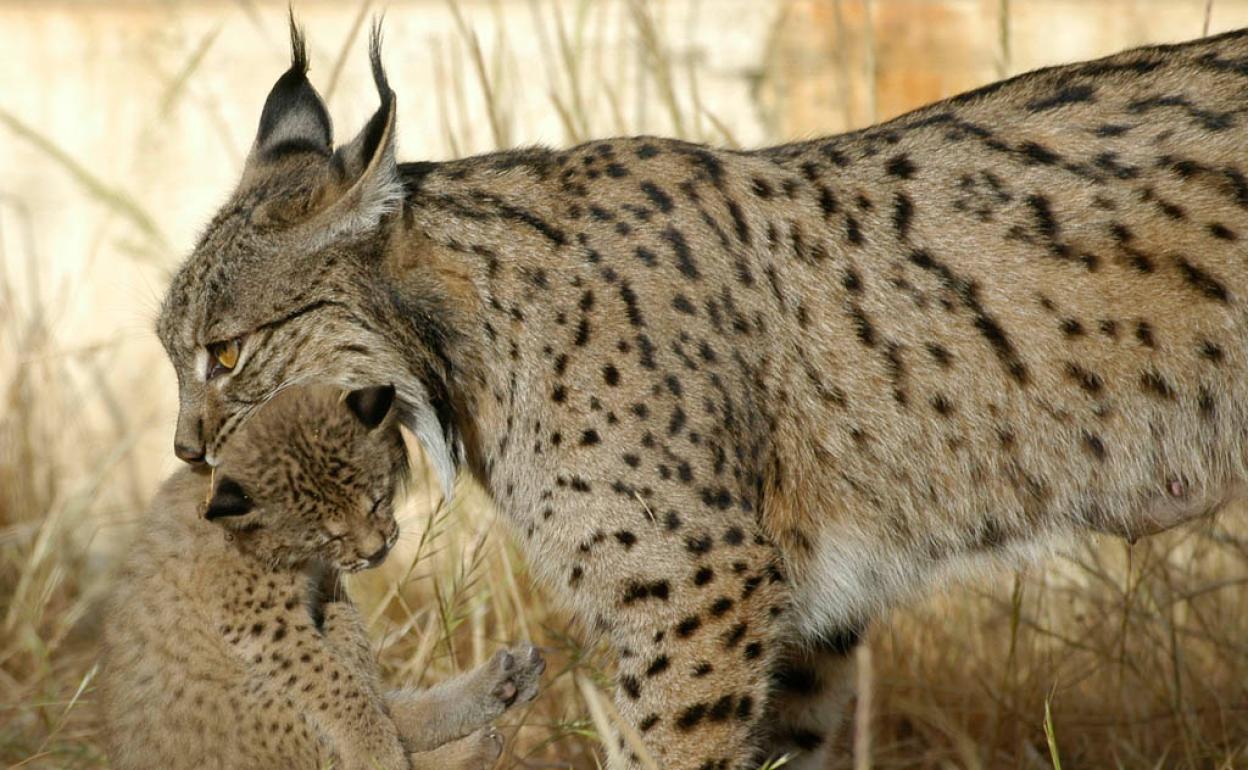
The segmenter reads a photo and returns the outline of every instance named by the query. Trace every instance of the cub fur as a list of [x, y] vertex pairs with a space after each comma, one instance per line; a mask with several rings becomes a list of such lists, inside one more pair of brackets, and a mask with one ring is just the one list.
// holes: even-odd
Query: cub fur
[[111, 763], [115, 769], [300, 768], [479, 770], [492, 766], [501, 749], [501, 738], [488, 724], [512, 704], [534, 698], [544, 662], [531, 645], [500, 652], [480, 668], [426, 691], [384, 691], [360, 617], [339, 586], [339, 575], [378, 565], [398, 537], [392, 503], [408, 462], [391, 406], [393, 389], [377, 388], [345, 395], [334, 387], [292, 387], [268, 402], [231, 438], [213, 475], [190, 468], [175, 473], [160, 490], [119, 573], [105, 627], [101, 691]]

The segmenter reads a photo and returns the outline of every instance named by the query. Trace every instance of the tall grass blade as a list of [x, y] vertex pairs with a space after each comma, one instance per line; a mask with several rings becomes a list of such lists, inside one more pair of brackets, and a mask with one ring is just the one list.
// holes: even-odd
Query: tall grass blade
[[28, 142], [68, 174], [78, 183], [91, 199], [120, 215], [134, 226], [137, 230], [150, 238], [164, 250], [169, 250], [168, 241], [154, 218], [124, 190], [106, 183], [40, 132], [0, 107], [0, 122], [18, 137]]

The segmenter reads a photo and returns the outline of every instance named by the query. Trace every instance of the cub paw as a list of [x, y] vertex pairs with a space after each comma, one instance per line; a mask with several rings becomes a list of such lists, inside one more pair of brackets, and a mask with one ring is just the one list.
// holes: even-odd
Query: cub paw
[[494, 727], [490, 726], [470, 735], [466, 740], [471, 744], [483, 770], [487, 770], [493, 767], [501, 755], [504, 743], [503, 735]]
[[509, 650], [502, 650], [495, 654], [488, 665], [491, 675], [498, 678], [492, 690], [492, 694], [501, 701], [504, 708], [533, 700], [539, 692], [540, 678], [546, 667], [545, 662], [539, 650], [531, 644], [524, 644]]
[[502, 753], [504, 743], [503, 737], [495, 727], [486, 727], [463, 738], [451, 742], [430, 751], [411, 754], [409, 759], [412, 770], [489, 770], [494, 767]]

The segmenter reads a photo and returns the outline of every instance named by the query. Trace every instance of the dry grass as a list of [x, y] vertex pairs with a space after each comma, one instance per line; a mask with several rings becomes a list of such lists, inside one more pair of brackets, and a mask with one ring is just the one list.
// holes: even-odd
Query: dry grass
[[[1238, 512], [1133, 546], [1103, 539], [1022, 575], [999, 574], [877, 624], [858, 679], [867, 687], [837, 766], [893, 768], [1223, 768], [1248, 767], [1248, 526]], [[151, 457], [135, 449], [148, 431], [168, 431], [173, 394], [144, 392], [144, 373], [120, 374], [111, 363], [126, 340], [86, 346], [57, 336], [67, 285], [50, 285], [22, 197], [0, 190], [0, 598], [0, 765], [47, 768], [104, 767], [91, 699], [99, 620], [94, 610], [116, 548], [152, 488]], [[369, 620], [391, 679], [426, 684], [482, 661], [498, 646], [526, 636], [548, 649], [550, 664], [545, 693], [536, 703], [508, 717], [509, 761], [516, 766], [592, 768], [602, 760], [598, 729], [611, 718], [606, 651], [583, 646], [578, 628], [534, 590], [506, 532], [477, 488], [465, 484], [453, 505], [444, 506], [428, 484], [417, 487], [403, 517], [404, 546], [383, 568], [360, 578], [351, 586]], [[735, 144], [731, 128], [700, 95], [701, 65], [674, 55], [672, 23], [643, 0], [610, 3], [529, 1], [542, 43], [540, 63], [517, 61], [504, 31], [484, 43], [473, 30], [479, 21], [451, 2], [459, 33], [438, 42], [441, 89], [429, 98], [449, 148], [465, 152], [484, 144], [508, 145], [517, 134], [517, 94], [542, 87], [568, 141], [647, 128]], [[7, 141], [26, 142], [126, 228], [129, 257], [171, 264], [161, 218], [0, 105]], [[216, 32], [190, 46], [170, 76], [159, 110], [166, 114], [187, 94]], [[630, 24], [636, 56], [612, 59], [591, 41], [603, 24]], [[1010, 3], [1002, 0], [991, 59], [1006, 73], [1019, 32], [1009, 24]], [[849, 78], [880, 66], [872, 39], [865, 66], [834, 47], [829, 52], [844, 79], [836, 93], [849, 94]], [[343, 10], [347, 37], [329, 69], [335, 84], [366, 9]], [[254, 24], [281, 29], [279, 10], [246, 7]], [[786, 12], [764, 34], [769, 62]], [[766, 63], [753, 77], [761, 85], [776, 79]], [[836, 20], [856, 5], [833, 0]], [[759, 86], [759, 113], [770, 110]]]

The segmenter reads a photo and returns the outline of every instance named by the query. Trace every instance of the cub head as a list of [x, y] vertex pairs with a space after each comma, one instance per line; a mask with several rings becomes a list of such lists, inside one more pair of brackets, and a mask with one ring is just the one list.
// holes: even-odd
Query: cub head
[[408, 460], [393, 406], [396, 392], [389, 386], [348, 392], [325, 386], [302, 386], [286, 389], [254, 411], [223, 447], [213, 474], [211, 496], [203, 511], [204, 518], [225, 529], [240, 550], [273, 567], [296, 568], [309, 563], [324, 563], [346, 573], [379, 565], [399, 536], [394, 515], [394, 499], [407, 475]]
[[176, 456], [188, 462], [218, 465], [225, 444], [249, 413], [288, 385], [324, 383], [350, 391], [394, 382], [403, 419], [424, 445], [446, 488], [454, 474], [445, 393], [445, 363], [437, 344], [446, 335], [445, 322], [432, 297], [399, 296], [381, 276], [383, 259], [405, 190], [395, 156], [395, 97], [381, 64], [379, 28], [374, 27], [369, 54], [380, 107], [356, 137], [336, 148], [327, 108], [307, 78], [308, 61], [303, 36], [291, 19], [292, 64], [272, 88], [262, 110], [256, 135], [236, 190], [206, 228], [193, 251], [174, 276], [161, 307], [156, 331], [177, 373], [180, 412], [174, 442]]

